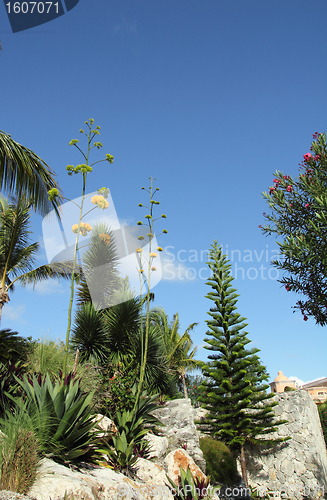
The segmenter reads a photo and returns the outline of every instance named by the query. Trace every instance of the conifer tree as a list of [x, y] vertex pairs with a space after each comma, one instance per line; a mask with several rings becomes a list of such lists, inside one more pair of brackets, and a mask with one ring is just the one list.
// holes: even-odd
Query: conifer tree
[[266, 393], [268, 375], [257, 354], [260, 350], [245, 348], [250, 342], [244, 329], [247, 325], [244, 318], [237, 312], [236, 304], [238, 295], [232, 285], [233, 278], [230, 272], [231, 266], [226, 256], [222, 254], [221, 248], [215, 240], [210, 251], [208, 265], [212, 273], [207, 283], [212, 288], [207, 296], [213, 303], [208, 314], [212, 318], [206, 322], [210, 330], [206, 334], [211, 337], [203, 339], [208, 345], [204, 347], [213, 353], [207, 357], [210, 361], [201, 363], [201, 368], [206, 379], [201, 386], [202, 393], [199, 400], [208, 412], [202, 423], [203, 430], [229, 446], [235, 457], [240, 456], [242, 476], [248, 487], [244, 447], [245, 443], [272, 445], [285, 440], [285, 438], [273, 439], [266, 435], [276, 430], [276, 426], [286, 422], [285, 420], [277, 422], [272, 409], [278, 402], [267, 401], [274, 395]]

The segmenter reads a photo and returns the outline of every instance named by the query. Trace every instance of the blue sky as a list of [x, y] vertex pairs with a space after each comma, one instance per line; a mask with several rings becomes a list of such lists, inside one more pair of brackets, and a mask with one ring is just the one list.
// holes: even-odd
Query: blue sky
[[[326, 375], [327, 332], [310, 320], [304, 323], [300, 314], [291, 312], [297, 296], [284, 290], [276, 280], [276, 271], [268, 264], [278, 246], [273, 238], [265, 238], [258, 227], [263, 221], [262, 213], [268, 209], [260, 194], [271, 185], [275, 169], [296, 177], [303, 154], [309, 151], [313, 133], [326, 131], [326, 3], [322, 0], [295, 0], [267, 2], [254, 0], [222, 0], [138, 1], [80, 0], [77, 6], [62, 17], [36, 28], [12, 34], [4, 5], [0, 5], [0, 38], [4, 52], [0, 52], [1, 82], [1, 129], [11, 134], [14, 139], [32, 149], [54, 169], [66, 197], [77, 198], [81, 191], [80, 177], [67, 177], [66, 165], [82, 163], [76, 151], [68, 143], [91, 116], [101, 128], [102, 152], [114, 155], [114, 164], [99, 164], [88, 179], [88, 192], [103, 186], [109, 187], [117, 215], [124, 224], [134, 225], [144, 214], [137, 204], [146, 201], [141, 190], [151, 176], [156, 177], [159, 189], [160, 211], [168, 215], [164, 225], [168, 234], [157, 239], [164, 250], [165, 278], [154, 289], [157, 305], [163, 306], [171, 318], [178, 310], [183, 330], [192, 322], [199, 322], [193, 333], [194, 343], [199, 346], [199, 359], [206, 359], [207, 352], [203, 348], [210, 301], [204, 297], [210, 288], [205, 284], [206, 252], [215, 238], [229, 254], [239, 296], [238, 313], [247, 318], [249, 337], [261, 352], [261, 359], [273, 379], [281, 369], [288, 376], [296, 376], [305, 381]], [[25, 336], [63, 338], [66, 327], [69, 292], [68, 285], [47, 282], [34, 291], [17, 288], [3, 312], [2, 327], [10, 327]], [[42, 217], [33, 214], [34, 240], [42, 240]], [[42, 246], [39, 261], [44, 262], [45, 252]]]

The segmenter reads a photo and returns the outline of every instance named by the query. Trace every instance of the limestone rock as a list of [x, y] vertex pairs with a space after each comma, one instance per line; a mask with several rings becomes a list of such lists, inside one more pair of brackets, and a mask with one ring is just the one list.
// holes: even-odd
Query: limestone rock
[[168, 438], [164, 436], [159, 436], [149, 433], [144, 436], [144, 439], [148, 441], [151, 447], [150, 452], [150, 458], [160, 458], [166, 455], [167, 451], [169, 445]]
[[66, 492], [68, 499], [81, 500], [123, 500], [127, 499], [134, 500], [174, 500], [168, 487], [164, 484], [165, 474], [158, 467], [158, 470], [148, 465], [148, 474], [146, 475], [147, 468], [143, 465], [140, 475], [148, 478], [147, 482], [133, 480], [123, 475], [105, 467], [94, 468], [90, 470], [74, 471], [49, 459], [43, 459], [40, 465], [36, 481], [33, 486], [28, 492], [28, 496], [40, 500], [56, 500], [63, 499]]
[[92, 420], [93, 422], [97, 422], [97, 425], [100, 429], [104, 431], [103, 433], [98, 436], [108, 440], [109, 440], [110, 436], [117, 433], [117, 429], [116, 426], [112, 420], [105, 416], [101, 414], [96, 414], [94, 418]]
[[195, 425], [196, 416], [195, 411], [191, 404], [191, 400], [183, 398], [170, 401], [163, 407], [155, 410], [154, 415], [165, 425], [160, 430], [160, 434], [168, 439], [168, 452], [172, 451], [175, 449], [186, 447], [187, 452], [193, 459], [203, 472], [205, 471], [205, 461], [199, 445], [199, 438], [200, 434]]
[[199, 467], [196, 464], [189, 454], [183, 449], [178, 449], [169, 453], [165, 459], [166, 464], [168, 472], [167, 473], [170, 479], [178, 486], [180, 475], [180, 468], [181, 466], [186, 473], [188, 466], [193, 476], [193, 477], [197, 477], [202, 480], [207, 478], [206, 477]]

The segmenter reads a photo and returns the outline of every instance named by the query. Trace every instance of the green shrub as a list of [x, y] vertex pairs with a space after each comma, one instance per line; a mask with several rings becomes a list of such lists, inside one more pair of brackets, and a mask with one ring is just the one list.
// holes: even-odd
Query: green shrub
[[[50, 374], [52, 381], [57, 377], [63, 366], [64, 352], [65, 346], [63, 342], [56, 342], [46, 339], [41, 341], [35, 342], [28, 356], [27, 365], [27, 371], [44, 376], [48, 373]], [[100, 384], [99, 368], [95, 362], [90, 361], [77, 364], [76, 377], [80, 379], [79, 385], [82, 390], [86, 392], [94, 391], [98, 392]], [[67, 363], [67, 372], [73, 372], [75, 360], [75, 353], [69, 351]]]
[[220, 484], [231, 485], [235, 482], [237, 471], [236, 463], [228, 447], [223, 443], [211, 437], [206, 437], [204, 438], [200, 438], [200, 447], [206, 461], [206, 474], [210, 476], [211, 480]]
[[99, 376], [100, 380], [99, 390], [97, 392], [98, 400], [96, 404], [96, 410], [101, 414], [114, 416], [117, 412], [130, 411], [133, 409], [136, 395], [134, 388], [137, 384], [139, 373], [139, 369], [133, 369], [125, 370], [119, 367], [114, 368], [110, 365], [107, 367], [102, 369]]
[[7, 416], [1, 420], [1, 427], [3, 434], [0, 438], [0, 490], [7, 490], [25, 494], [35, 481], [37, 464], [39, 459], [39, 446], [38, 441], [32, 429], [31, 421], [24, 415], [19, 413], [15, 416], [8, 412]]
[[318, 410], [320, 418], [322, 428], [325, 441], [327, 447], [327, 401], [323, 403], [318, 405]]
[[16, 377], [21, 378], [23, 373], [24, 373], [25, 369], [21, 362], [13, 363], [8, 362], [4, 364], [0, 361], [0, 417], [4, 416], [7, 410], [13, 409], [14, 404], [11, 398], [19, 395], [19, 385]]

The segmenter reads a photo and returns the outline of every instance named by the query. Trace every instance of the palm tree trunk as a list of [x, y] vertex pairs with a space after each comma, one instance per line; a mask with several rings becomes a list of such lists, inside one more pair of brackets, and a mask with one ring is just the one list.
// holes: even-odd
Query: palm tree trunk
[[1, 323], [2, 309], [5, 303], [6, 303], [10, 300], [8, 294], [8, 290], [6, 290], [6, 287], [1, 287], [0, 285], [0, 325]]
[[241, 458], [240, 456], [241, 468], [242, 476], [246, 486], [247, 489], [248, 487], [248, 482], [247, 475], [246, 462], [245, 458], [244, 445], [242, 445], [241, 448]]
[[188, 394], [186, 384], [185, 378], [185, 374], [183, 371], [182, 376], [183, 388], [184, 392], [184, 396], [187, 400], [188, 397]]

